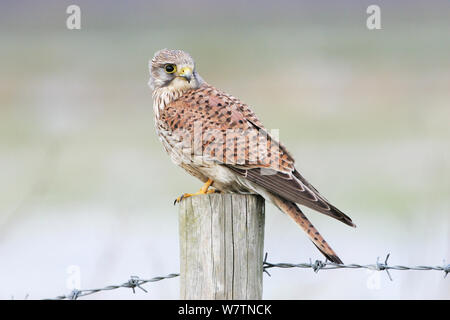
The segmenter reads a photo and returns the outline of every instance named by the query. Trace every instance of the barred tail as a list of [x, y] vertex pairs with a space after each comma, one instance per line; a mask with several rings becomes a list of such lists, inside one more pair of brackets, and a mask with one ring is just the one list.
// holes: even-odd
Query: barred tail
[[305, 231], [310, 239], [323, 255], [329, 260], [335, 263], [341, 264], [343, 263], [337, 255], [320, 234], [317, 230], [310, 222], [297, 205], [293, 202], [284, 199], [276, 195], [272, 195], [271, 199], [276, 206], [281, 210], [287, 214]]

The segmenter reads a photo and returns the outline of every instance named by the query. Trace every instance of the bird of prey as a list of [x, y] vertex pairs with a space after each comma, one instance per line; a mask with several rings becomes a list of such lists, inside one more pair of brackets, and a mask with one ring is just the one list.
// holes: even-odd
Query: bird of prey
[[175, 163], [205, 183], [198, 193], [184, 194], [175, 201], [181, 201], [184, 197], [215, 192], [255, 193], [262, 196], [288, 215], [303, 229], [314, 244], [328, 260], [341, 264], [341, 260], [303, 213], [297, 205], [303, 205], [336, 219], [350, 226], [355, 227], [351, 219], [330, 203], [298, 172], [294, 165], [294, 158], [278, 140], [273, 138], [250, 108], [238, 99], [212, 86], [203, 80], [196, 70], [194, 60], [188, 53], [181, 50], [163, 49], [155, 53], [149, 64], [150, 74], [149, 85], [153, 92], [153, 104], [156, 131], [165, 149]]

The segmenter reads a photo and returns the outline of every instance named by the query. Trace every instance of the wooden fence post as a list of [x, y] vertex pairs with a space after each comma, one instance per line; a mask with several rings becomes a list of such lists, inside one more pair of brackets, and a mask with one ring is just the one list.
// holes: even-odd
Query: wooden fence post
[[224, 194], [210, 194], [190, 197], [181, 201], [179, 212], [180, 257], [180, 279], [181, 299], [221, 299], [225, 300], [238, 299], [262, 299], [263, 258], [264, 238], [264, 199], [256, 195]]

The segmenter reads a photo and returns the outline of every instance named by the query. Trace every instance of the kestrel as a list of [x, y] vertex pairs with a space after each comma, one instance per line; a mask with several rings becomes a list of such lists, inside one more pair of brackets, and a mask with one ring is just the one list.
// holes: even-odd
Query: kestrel
[[153, 103], [156, 131], [165, 149], [175, 163], [205, 183], [198, 193], [186, 194], [176, 200], [194, 195], [216, 192], [255, 193], [261, 195], [291, 217], [307, 234], [310, 239], [328, 260], [341, 264], [341, 260], [303, 213], [296, 204], [300, 204], [332, 217], [350, 226], [355, 227], [351, 219], [327, 201], [295, 168], [293, 157], [280, 142], [271, 136], [250, 108], [238, 99], [206, 83], [196, 71], [193, 58], [185, 51], [164, 49], [155, 53], [149, 65], [150, 71], [149, 85], [153, 91]]

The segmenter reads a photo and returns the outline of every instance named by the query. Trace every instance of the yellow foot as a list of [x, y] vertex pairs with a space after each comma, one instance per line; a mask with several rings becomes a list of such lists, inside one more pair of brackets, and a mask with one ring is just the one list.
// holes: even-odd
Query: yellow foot
[[174, 205], [177, 203], [178, 203], [185, 198], [191, 197], [192, 196], [205, 194], [220, 193], [220, 191], [215, 189], [209, 189], [213, 182], [213, 180], [209, 179], [208, 180], [202, 187], [198, 192], [192, 194], [190, 193], [185, 193], [176, 199], [175, 198]]

